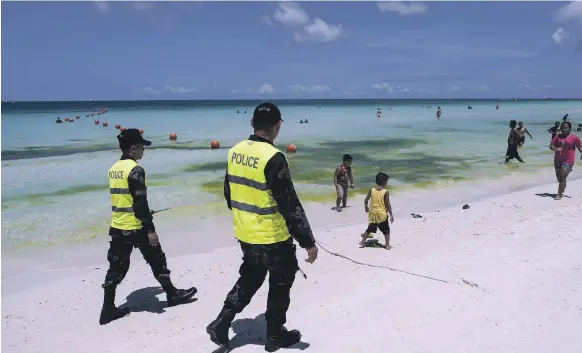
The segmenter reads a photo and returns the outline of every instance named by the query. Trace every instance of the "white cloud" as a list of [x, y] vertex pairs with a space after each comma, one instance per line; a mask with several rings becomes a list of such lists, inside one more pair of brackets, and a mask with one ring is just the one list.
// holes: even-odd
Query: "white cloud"
[[148, 86], [148, 87], [142, 89], [141, 92], [144, 93], [155, 95], [157, 95], [161, 94], [165, 92], [182, 94], [187, 93], [196, 92], [198, 91], [194, 88], [186, 88], [182, 86], [175, 86], [167, 85], [161, 89], [156, 89]]
[[296, 2], [281, 2], [278, 6], [273, 16], [264, 16], [260, 21], [268, 25], [272, 25], [279, 23], [288, 27], [294, 28], [294, 39], [299, 42], [314, 42], [325, 43], [337, 40], [346, 36], [344, 31], [342, 25], [335, 25], [329, 24], [320, 18], [314, 18], [312, 21], [310, 17]]
[[377, 84], [374, 84], [373, 83], [372, 88], [379, 90], [384, 90], [390, 93], [394, 91], [390, 84], [386, 83], [381, 83]]
[[108, 2], [104, 1], [92, 1], [93, 5], [96, 6], [99, 11], [104, 13], [108, 11], [110, 6], [110, 5]]
[[274, 93], [275, 91], [273, 87], [269, 84], [266, 83], [259, 87], [257, 91], [259, 93]]
[[425, 91], [422, 89], [417, 88], [412, 90], [415, 92], [421, 93]]
[[408, 93], [411, 91], [408, 88], [404, 87], [402, 87], [398, 86], [397, 89], [398, 92], [404, 93]]
[[148, 86], [140, 90], [140, 92], [145, 93], [146, 93], [154, 95], [161, 94], [162, 92], [161, 90], [157, 90], [153, 88]]
[[342, 25], [330, 25], [326, 23], [326, 22], [319, 18], [315, 18], [311, 24], [304, 26], [302, 31], [294, 33], [294, 38], [298, 41], [309, 41], [325, 43], [327, 42], [331, 42], [338, 39], [342, 34]]
[[450, 89], [453, 91], [457, 91], [461, 90], [461, 87], [457, 86], [458, 85], [453, 85]]
[[186, 88], [182, 86], [174, 86], [166, 85], [164, 88], [165, 91], [173, 93], [186, 93], [195, 92], [198, 91], [194, 88]]
[[582, 22], [582, 1], [571, 1], [571, 2], [563, 6], [558, 10], [557, 15], [560, 20], [567, 21], [571, 19], [575, 19]]
[[332, 91], [330, 87], [326, 85], [317, 85], [317, 84], [313, 86], [304, 86], [297, 84], [295, 85], [291, 85], [290, 87], [293, 91], [298, 92], [310, 92], [314, 93], [319, 92], [327, 92]]
[[244, 90], [235, 89], [231, 89], [231, 93], [236, 94], [254, 94], [258, 93], [265, 94], [275, 93], [275, 90], [270, 84], [266, 83], [257, 88], [258, 89], [247, 88]]
[[555, 44], [559, 44], [563, 42], [569, 35], [569, 33], [562, 28], [558, 28], [552, 35], [552, 40], [553, 40]]
[[425, 4], [421, 2], [403, 1], [385, 1], [379, 2], [377, 4], [378, 9], [382, 12], [395, 12], [403, 16], [410, 15], [422, 14], [426, 12], [428, 8]]
[[296, 3], [292, 2], [284, 2], [279, 4], [279, 6], [275, 12], [273, 16], [273, 20], [282, 24], [289, 26], [295, 26], [307, 24], [309, 21], [309, 17], [307, 13]]
[[529, 89], [533, 89], [533, 88], [530, 84], [526, 84], [525, 83], [524, 88]]
[[149, 10], [154, 7], [154, 2], [150, 1], [133, 1], [132, 6], [133, 9], [140, 11], [145, 11]]
[[484, 91], [488, 91], [487, 92], [491, 91], [491, 88], [485, 85], [481, 85], [483, 86], [480, 86], [480, 89]]

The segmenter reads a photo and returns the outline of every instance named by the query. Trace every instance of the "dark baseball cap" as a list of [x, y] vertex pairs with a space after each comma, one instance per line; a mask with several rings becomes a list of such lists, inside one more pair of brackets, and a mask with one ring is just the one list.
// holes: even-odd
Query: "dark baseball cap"
[[283, 120], [281, 117], [281, 113], [278, 107], [274, 104], [267, 102], [258, 105], [255, 109], [253, 115], [253, 121], [257, 123], [272, 123], [274, 124], [278, 122]]
[[140, 144], [146, 146], [151, 146], [151, 141], [144, 139], [138, 129], [132, 128], [131, 129], [127, 129], [121, 132], [117, 137], [119, 142], [120, 148], [125, 149], [123, 148], [128, 148], [134, 145]]

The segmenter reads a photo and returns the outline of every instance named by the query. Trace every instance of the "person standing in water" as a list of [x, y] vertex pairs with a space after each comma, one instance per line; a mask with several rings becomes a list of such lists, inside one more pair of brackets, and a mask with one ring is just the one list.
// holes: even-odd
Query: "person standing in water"
[[343, 207], [347, 207], [348, 184], [353, 190], [353, 178], [352, 171], [351, 167], [353, 159], [351, 155], [345, 154], [343, 157], [343, 163], [337, 167], [334, 176], [334, 183], [336, 190], [337, 194], [336, 205], [336, 211], [341, 212]]
[[560, 122], [558, 121], [556, 121], [554, 126], [552, 128], [548, 129], [548, 132], [551, 133], [551, 142], [557, 134], [559, 130], [560, 126]]
[[437, 111], [436, 113], [437, 119], [440, 119], [441, 114], [441, 110], [440, 106], [437, 107]]
[[533, 138], [532, 136], [524, 125], [523, 122], [520, 121], [516, 130], [519, 136], [518, 143], [518, 147], [522, 147], [525, 142], [525, 134], [527, 133], [532, 140]]
[[122, 157], [108, 171], [110, 190], [111, 205], [113, 213], [109, 234], [111, 238], [107, 259], [110, 265], [107, 271], [103, 285], [104, 293], [104, 300], [99, 322], [103, 325], [129, 314], [130, 310], [126, 307], [120, 308], [115, 306], [115, 295], [116, 289], [128, 272], [130, 264], [130, 258], [133, 248], [138, 248], [146, 261], [150, 266], [154, 276], [166, 293], [168, 306], [173, 306], [189, 302], [198, 290], [194, 287], [187, 289], [178, 289], [172, 284], [165, 254], [162, 249], [153, 222], [153, 215], [148, 206], [145, 170], [136, 162], [144, 156], [144, 146], [150, 146], [152, 141], [144, 140], [138, 129], [126, 129], [118, 135], [119, 146], [122, 151]]
[[[365, 209], [366, 213], [368, 213], [368, 222], [369, 224], [366, 230], [361, 236], [362, 238], [359, 244], [361, 248], [366, 246], [366, 242], [370, 234], [375, 233], [379, 229], [383, 234], [385, 238], [385, 247], [388, 251], [392, 248], [390, 245], [390, 227], [388, 221], [388, 215], [390, 223], [394, 222], [393, 214], [389, 198], [389, 193], [386, 189], [389, 178], [387, 174], [381, 172], [376, 175], [376, 186], [370, 189], [364, 201]], [[370, 206], [369, 208], [368, 203], [371, 199]]]
[[517, 159], [520, 163], [525, 163], [519, 155], [518, 150], [518, 140], [519, 136], [515, 128], [516, 128], [517, 123], [515, 120], [511, 120], [509, 125], [510, 131], [508, 138], [508, 147], [506, 152], [506, 156], [505, 163], [507, 163], [513, 158]]
[[569, 174], [573, 168], [575, 160], [575, 147], [582, 153], [581, 141], [579, 137], [571, 133], [571, 122], [566, 121], [561, 124], [560, 133], [555, 136], [549, 148], [554, 151], [554, 166], [557, 180], [559, 184], [558, 188], [558, 192], [555, 197], [555, 200], [560, 200], [563, 196], [566, 186], [566, 181]]

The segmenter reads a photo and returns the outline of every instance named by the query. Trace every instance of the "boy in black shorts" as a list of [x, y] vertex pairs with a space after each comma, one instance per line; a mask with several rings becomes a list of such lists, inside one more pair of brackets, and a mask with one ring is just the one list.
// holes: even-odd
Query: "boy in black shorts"
[[[389, 199], [389, 194], [386, 189], [389, 178], [387, 174], [381, 172], [376, 175], [376, 186], [370, 189], [365, 199], [365, 210], [368, 214], [368, 220], [369, 224], [365, 232], [361, 235], [362, 238], [359, 244], [362, 248], [367, 245], [370, 234], [375, 233], [379, 228], [385, 238], [385, 247], [388, 251], [392, 248], [390, 245], [390, 228], [388, 220], [388, 215], [390, 223], [393, 223], [394, 221], [391, 205]], [[368, 203], [371, 199], [370, 206], [368, 208]]]

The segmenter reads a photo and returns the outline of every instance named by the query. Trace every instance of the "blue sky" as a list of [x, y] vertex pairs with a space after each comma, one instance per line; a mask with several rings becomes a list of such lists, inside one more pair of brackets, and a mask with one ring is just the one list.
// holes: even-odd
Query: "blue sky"
[[300, 2], [296, 3], [256, 2], [221, 3], [199, 2], [170, 3], [166, 2], [62, 2], [58, 3], [2, 2], [2, 100], [92, 100], [250, 98], [415, 98], [582, 97], [582, 2], [429, 2]]

